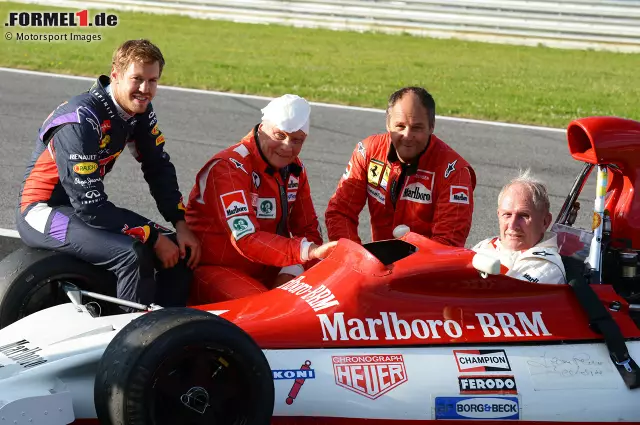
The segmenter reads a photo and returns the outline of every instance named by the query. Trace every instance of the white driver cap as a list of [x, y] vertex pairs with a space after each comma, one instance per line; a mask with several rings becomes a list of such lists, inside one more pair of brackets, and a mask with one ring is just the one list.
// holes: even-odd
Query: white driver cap
[[301, 130], [307, 135], [309, 131], [310, 105], [305, 99], [296, 95], [286, 94], [271, 101], [265, 108], [261, 109], [263, 114], [262, 121], [268, 121], [284, 132], [291, 133]]

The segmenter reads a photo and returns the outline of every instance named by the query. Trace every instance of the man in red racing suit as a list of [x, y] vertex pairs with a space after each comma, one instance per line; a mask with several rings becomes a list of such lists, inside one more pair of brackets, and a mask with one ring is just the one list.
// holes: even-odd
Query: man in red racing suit
[[322, 245], [318, 221], [312, 200], [306, 171], [298, 156], [308, 132], [309, 106], [305, 99], [292, 95], [286, 95], [272, 101], [263, 111], [263, 120], [238, 143], [220, 152], [208, 161], [198, 174], [187, 207], [187, 223], [200, 240], [203, 248], [200, 264], [195, 271], [190, 303], [199, 304], [238, 298], [263, 292], [303, 272], [305, 262], [322, 257], [333, 244]]
[[435, 118], [435, 103], [428, 91], [418, 87], [407, 87], [396, 92], [390, 97], [387, 112], [387, 125], [388, 133], [373, 135], [358, 143], [334, 194], [330, 200], [325, 215], [329, 239], [333, 241], [343, 237], [361, 243], [358, 233], [358, 216], [367, 201], [371, 219], [372, 240], [376, 241], [393, 238], [393, 230], [399, 225], [406, 225], [413, 231], [445, 245], [464, 246], [471, 227], [473, 208], [473, 192], [476, 181], [474, 170], [460, 155], [433, 134]]

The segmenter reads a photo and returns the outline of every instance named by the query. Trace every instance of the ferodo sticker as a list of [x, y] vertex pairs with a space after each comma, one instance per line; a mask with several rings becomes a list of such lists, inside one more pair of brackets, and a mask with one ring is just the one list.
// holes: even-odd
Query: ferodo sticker
[[461, 394], [517, 394], [517, 389], [515, 377], [511, 375], [497, 375], [495, 376], [462, 376], [458, 378], [460, 391]]
[[94, 162], [80, 162], [82, 163], [78, 163], [73, 166], [73, 171], [77, 174], [83, 175], [90, 174], [94, 172], [98, 169], [98, 164]]

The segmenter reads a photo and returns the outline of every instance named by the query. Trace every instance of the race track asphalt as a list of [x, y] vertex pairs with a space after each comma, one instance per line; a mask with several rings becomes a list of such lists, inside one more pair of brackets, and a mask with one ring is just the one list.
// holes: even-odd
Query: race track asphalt
[[[515, 126], [504, 126], [488, 123], [438, 118], [436, 122], [436, 134], [471, 162], [477, 174], [478, 184], [475, 191], [475, 207], [472, 230], [467, 243], [467, 247], [497, 232], [496, 201], [501, 186], [521, 169], [528, 167], [548, 184], [554, 216], [560, 208], [581, 166], [569, 156], [564, 132]], [[186, 200], [198, 170], [211, 155], [241, 139], [261, 118], [260, 108], [269, 102], [265, 98], [226, 96], [209, 92], [193, 92], [167, 89], [160, 87], [154, 103], [161, 129], [166, 135], [166, 148], [177, 168], [179, 182]], [[69, 97], [89, 88], [92, 81], [12, 72], [0, 69], [0, 191], [0, 228], [15, 229], [14, 210], [26, 163], [29, 159], [40, 124], [55, 107]], [[301, 157], [309, 171], [312, 193], [318, 215], [323, 222], [324, 211], [356, 143], [372, 133], [384, 131], [384, 115], [379, 111], [313, 105], [311, 132], [304, 146]], [[163, 222], [150, 195], [138, 165], [125, 151], [104, 183], [110, 200], [118, 205], [132, 209], [150, 218]], [[593, 203], [594, 184], [593, 179], [582, 197], [583, 213], [580, 222], [586, 219]], [[0, 258], [16, 247], [16, 240], [2, 237], [0, 241]], [[360, 232], [364, 240], [370, 240], [366, 207], [361, 219]]]

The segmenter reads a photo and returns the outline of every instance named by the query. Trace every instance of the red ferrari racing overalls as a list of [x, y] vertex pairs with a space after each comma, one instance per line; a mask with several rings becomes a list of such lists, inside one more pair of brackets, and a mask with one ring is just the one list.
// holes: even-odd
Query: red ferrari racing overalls
[[256, 127], [238, 143], [222, 151], [209, 160], [197, 175], [195, 185], [190, 195], [186, 213], [187, 223], [202, 243], [202, 258], [195, 272], [191, 293], [190, 304], [201, 304], [237, 298], [267, 291], [282, 267], [304, 264], [303, 247], [311, 242], [322, 244], [318, 221], [312, 200], [306, 170], [299, 159], [278, 171], [267, 163], [259, 148]]
[[409, 226], [410, 230], [443, 244], [453, 246], [464, 246], [471, 227], [473, 210], [473, 192], [476, 182], [475, 171], [461, 156], [433, 134], [426, 149], [415, 164], [405, 165], [398, 158], [388, 133], [371, 136], [358, 143], [334, 194], [330, 200], [325, 215], [329, 239], [334, 240], [345, 238], [361, 243], [357, 231], [359, 214], [367, 201], [371, 219], [372, 241], [392, 239], [394, 227], [403, 224]]

